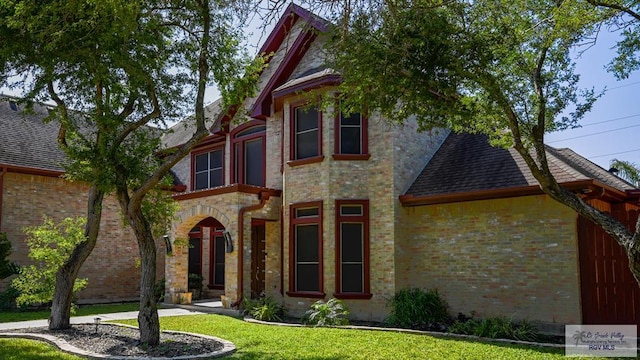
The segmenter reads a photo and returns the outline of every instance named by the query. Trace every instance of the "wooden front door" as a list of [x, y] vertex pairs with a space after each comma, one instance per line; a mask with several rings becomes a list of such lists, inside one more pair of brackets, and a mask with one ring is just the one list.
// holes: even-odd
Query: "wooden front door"
[[578, 220], [578, 228], [580, 264], [583, 324], [635, 324], [640, 325], [640, 289], [628, 266], [628, 259], [623, 248], [600, 228], [587, 219], [580, 216]]
[[257, 225], [253, 225], [251, 229], [252, 243], [251, 260], [251, 297], [259, 297], [265, 290], [266, 255], [266, 247], [265, 224], [259, 224]]

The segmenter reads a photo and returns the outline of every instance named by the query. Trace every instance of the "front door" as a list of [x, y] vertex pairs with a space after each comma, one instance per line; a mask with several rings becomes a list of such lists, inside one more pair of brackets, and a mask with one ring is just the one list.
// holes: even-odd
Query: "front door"
[[252, 263], [251, 270], [251, 297], [257, 297], [264, 293], [265, 289], [266, 256], [266, 244], [265, 227], [264, 223], [260, 224], [253, 223], [251, 230], [252, 243], [251, 252]]

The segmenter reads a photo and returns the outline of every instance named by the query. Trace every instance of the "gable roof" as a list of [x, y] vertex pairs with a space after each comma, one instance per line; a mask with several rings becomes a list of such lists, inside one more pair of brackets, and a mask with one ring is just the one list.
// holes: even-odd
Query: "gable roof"
[[[436, 153], [402, 197], [403, 202], [418, 205], [420, 199], [422, 204], [430, 204], [459, 201], [484, 198], [515, 196], [530, 193], [540, 193], [539, 184], [520, 155], [513, 148], [505, 149], [491, 146], [486, 136], [466, 133], [459, 134], [451, 133]], [[550, 170], [560, 184], [577, 186], [578, 184], [597, 183], [622, 193], [637, 188], [569, 149], [557, 149], [547, 145], [547, 156]]]
[[48, 106], [40, 104], [34, 104], [32, 111], [24, 112], [25, 106], [17, 103], [14, 99], [0, 95], [0, 146], [0, 167], [5, 166], [16, 168], [26, 168], [57, 173], [61, 174], [64, 170], [62, 165], [66, 160], [66, 154], [58, 147], [57, 138], [59, 127], [55, 122], [44, 123], [44, 119], [48, 116]]
[[296, 38], [286, 53], [282, 61], [278, 64], [276, 69], [264, 88], [259, 93], [253, 106], [249, 111], [250, 116], [257, 119], [264, 119], [271, 115], [271, 105], [273, 101], [273, 97], [272, 92], [278, 87], [287, 81], [302, 59], [312, 43], [320, 32], [325, 32], [328, 30], [329, 22], [295, 4], [291, 3], [287, 8], [274, 29], [269, 36], [261, 49], [260, 53], [264, 55], [275, 51], [281, 47], [287, 34], [291, 31], [294, 25], [300, 20], [305, 22], [305, 27]]

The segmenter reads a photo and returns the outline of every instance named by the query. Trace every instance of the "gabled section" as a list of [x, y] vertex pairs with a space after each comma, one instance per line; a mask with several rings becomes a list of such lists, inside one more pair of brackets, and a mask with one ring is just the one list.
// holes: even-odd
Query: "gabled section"
[[320, 18], [308, 11], [292, 3], [285, 12], [261, 49], [261, 54], [268, 54], [277, 50], [282, 44], [287, 35], [298, 20], [305, 21], [306, 28], [299, 34], [267, 84], [258, 95], [255, 103], [250, 111], [251, 117], [259, 119], [264, 119], [271, 115], [271, 106], [273, 99], [272, 94], [273, 90], [284, 83], [291, 75], [309, 48], [311, 44], [316, 38], [319, 32], [326, 32], [328, 28], [328, 22]]

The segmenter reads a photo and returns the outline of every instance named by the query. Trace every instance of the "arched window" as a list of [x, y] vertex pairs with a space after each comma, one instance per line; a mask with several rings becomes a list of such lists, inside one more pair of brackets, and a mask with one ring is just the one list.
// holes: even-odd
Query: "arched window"
[[265, 142], [266, 126], [263, 121], [256, 120], [240, 126], [233, 130], [231, 135], [232, 139], [232, 162], [233, 166], [232, 177], [232, 183], [237, 183], [265, 187]]

